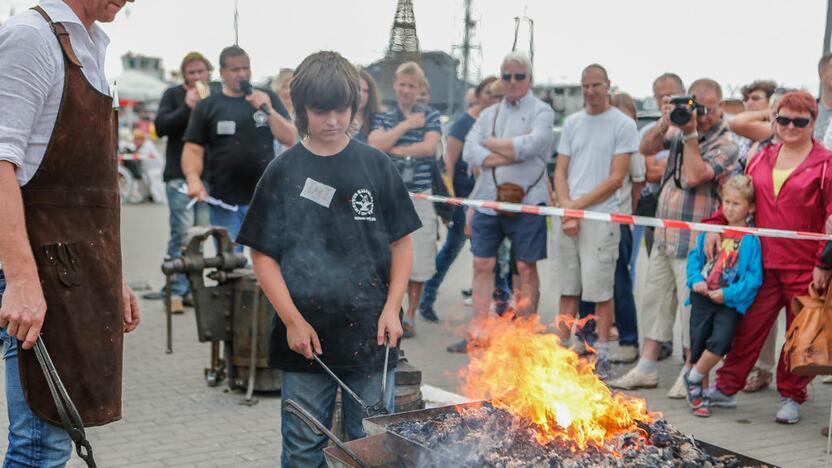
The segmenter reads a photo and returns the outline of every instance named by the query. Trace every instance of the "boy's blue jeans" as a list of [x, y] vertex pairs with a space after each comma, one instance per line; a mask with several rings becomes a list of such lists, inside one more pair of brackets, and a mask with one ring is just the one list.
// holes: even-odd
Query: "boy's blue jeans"
[[[326, 466], [323, 450], [329, 441], [325, 435], [317, 435], [296, 416], [286, 412], [285, 401], [291, 399], [298, 403], [327, 427], [331, 427], [332, 423], [337, 386], [336, 382], [327, 374], [288, 372], [283, 372], [281, 394], [281, 423], [282, 445], [281, 466], [285, 468], [292, 467], [316, 468]], [[380, 400], [382, 372], [354, 372], [347, 374], [339, 374], [342, 380], [368, 404], [372, 406]], [[348, 440], [352, 440], [366, 436], [362, 426], [362, 420], [365, 416], [364, 409], [352, 398], [346, 392], [342, 392], [342, 418], [344, 431]], [[385, 400], [385, 407], [392, 413], [394, 409], [395, 371], [388, 371]]]
[[[72, 451], [71, 440], [65, 430], [57, 426], [51, 425], [34, 414], [29, 407], [25, 399], [19, 377], [17, 354], [17, 339], [9, 336], [4, 329], [0, 329], [0, 338], [3, 342], [3, 356], [5, 363], [5, 390], [9, 423], [8, 434], [8, 447], [3, 464], [3, 468], [34, 467], [40, 468], [63, 467], [69, 461]], [[0, 305], [5, 287], [5, 280], [2, 270], [0, 270]]]
[[[633, 235], [628, 225], [620, 225], [621, 234], [619, 246], [619, 255], [616, 265], [614, 280], [614, 308], [615, 322], [619, 335], [619, 345], [624, 346], [631, 346], [638, 345], [638, 333], [635, 303], [633, 293], [633, 285], [630, 274], [629, 266], [633, 248]], [[585, 340], [593, 343], [595, 331], [595, 322], [591, 321], [577, 333]], [[579, 316], [582, 318], [595, 312], [595, 304], [581, 301], [579, 308]]]

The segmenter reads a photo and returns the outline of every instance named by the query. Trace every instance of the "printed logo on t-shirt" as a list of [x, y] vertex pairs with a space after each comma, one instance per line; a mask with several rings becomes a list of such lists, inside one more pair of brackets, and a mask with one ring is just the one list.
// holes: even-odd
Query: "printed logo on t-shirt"
[[373, 216], [374, 212], [374, 201], [372, 195], [368, 189], [359, 189], [352, 195], [351, 204], [356, 215], [353, 219], [361, 221], [376, 221], [376, 218]]
[[256, 127], [259, 128], [268, 125], [268, 114], [261, 110], [259, 110], [253, 114], [253, 118], [255, 122]]

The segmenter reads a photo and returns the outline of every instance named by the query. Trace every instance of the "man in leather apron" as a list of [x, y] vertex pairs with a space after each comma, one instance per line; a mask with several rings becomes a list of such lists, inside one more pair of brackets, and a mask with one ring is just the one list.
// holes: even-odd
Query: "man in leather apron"
[[[107, 38], [94, 22], [111, 22], [127, 0], [43, 0], [38, 7], [14, 17], [0, 31], [0, 58], [6, 71], [0, 71], [0, 79], [14, 90], [0, 94], [0, 160], [0, 319], [6, 364], [6, 397], [10, 415], [9, 440], [6, 463], [13, 466], [62, 466], [69, 459], [71, 447], [43, 373], [32, 349], [38, 338], [46, 345], [59, 375], [86, 426], [102, 425], [121, 419], [122, 337], [139, 324], [139, 312], [135, 297], [122, 279], [120, 239], [120, 205], [117, 180], [116, 140], [117, 116], [104, 79], [95, 86], [88, 80], [90, 57], [98, 57], [98, 77], [103, 77], [103, 59]], [[49, 81], [49, 70], [57, 75], [56, 85], [39, 96], [37, 85], [19, 84], [20, 79]], [[60, 46], [62, 67], [49, 68], [50, 52], [42, 49]], [[51, 133], [44, 132], [41, 119], [55, 118]], [[33, 147], [41, 145], [48, 139], [42, 159], [38, 162]], [[56, 116], [50, 105], [57, 101], [55, 89], [61, 92]]]

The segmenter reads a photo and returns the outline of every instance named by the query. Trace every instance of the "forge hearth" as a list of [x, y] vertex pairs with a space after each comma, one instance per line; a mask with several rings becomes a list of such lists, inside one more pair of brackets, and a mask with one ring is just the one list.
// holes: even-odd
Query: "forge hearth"
[[[578, 452], [569, 441], [556, 440], [543, 443], [536, 440], [534, 427], [485, 401], [469, 404], [414, 411], [365, 419], [364, 426], [368, 433], [377, 436], [350, 442], [350, 445], [361, 449], [363, 445], [373, 444], [372, 450], [380, 463], [373, 463], [369, 466], [408, 466], [539, 467], [669, 467], [768, 467], [772, 465], [699, 441], [678, 431], [661, 419], [613, 438], [603, 447], [591, 446]], [[391, 452], [408, 453], [406, 461], [395, 453], [381, 454], [389, 445]], [[330, 461], [337, 450], [327, 449]], [[396, 440], [395, 446], [389, 443], [390, 438]]]

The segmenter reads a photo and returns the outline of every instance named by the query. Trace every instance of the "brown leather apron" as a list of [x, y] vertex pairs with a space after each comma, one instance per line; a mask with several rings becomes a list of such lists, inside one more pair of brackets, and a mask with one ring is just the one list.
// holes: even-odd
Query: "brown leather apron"
[[[111, 97], [100, 93], [86, 79], [71, 46], [68, 33], [61, 23], [54, 23], [43, 10], [36, 6], [37, 11], [50, 23], [63, 51], [65, 68], [63, 95], [54, 129], [43, 160], [33, 179], [22, 188], [26, 226], [47, 305], [45, 320], [40, 338], [48, 349], [57, 371], [86, 426], [102, 425], [121, 418], [123, 321], [120, 234], [120, 205], [117, 174], [117, 118]], [[20, 377], [26, 399], [33, 411], [42, 418], [56, 424], [62, 423], [34, 351], [21, 349], [19, 356]]]

